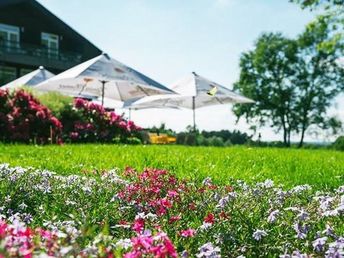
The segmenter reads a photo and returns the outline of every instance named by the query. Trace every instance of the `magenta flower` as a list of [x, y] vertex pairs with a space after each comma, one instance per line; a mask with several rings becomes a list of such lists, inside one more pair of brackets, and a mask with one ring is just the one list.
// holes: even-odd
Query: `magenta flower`
[[195, 234], [195, 230], [191, 228], [190, 228], [186, 230], [182, 230], [180, 233], [181, 236], [186, 238], [191, 237], [193, 237]]

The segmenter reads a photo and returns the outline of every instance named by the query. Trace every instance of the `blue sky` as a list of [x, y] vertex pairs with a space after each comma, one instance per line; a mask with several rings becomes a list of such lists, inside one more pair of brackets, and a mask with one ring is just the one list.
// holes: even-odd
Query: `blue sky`
[[[241, 53], [251, 48], [254, 42], [261, 33], [266, 31], [281, 32], [288, 36], [292, 37], [301, 32], [306, 24], [314, 18], [315, 14], [305, 10], [301, 10], [298, 5], [290, 3], [286, 0], [110, 0], [38, 0], [42, 4], [101, 49], [109, 54], [114, 58], [142, 72], [167, 86], [192, 71], [196, 72], [231, 89], [233, 83], [238, 79], [239, 73], [238, 64]], [[132, 115], [133, 120], [140, 125], [145, 126], [158, 125], [163, 122], [173, 129], [180, 131], [193, 121], [191, 111], [163, 110], [153, 110], [135, 111]], [[237, 125], [230, 106], [218, 106], [198, 110], [196, 116], [197, 122], [200, 129], [214, 130], [223, 129], [239, 129], [248, 132], [248, 126], [242, 121]], [[280, 135], [276, 135], [271, 128], [265, 128], [260, 130], [264, 139], [280, 139]]]

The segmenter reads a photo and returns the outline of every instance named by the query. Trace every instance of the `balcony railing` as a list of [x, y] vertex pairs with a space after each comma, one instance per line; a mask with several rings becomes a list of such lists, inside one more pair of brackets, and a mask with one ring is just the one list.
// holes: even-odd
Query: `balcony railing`
[[59, 69], [66, 69], [82, 62], [82, 54], [74, 52], [62, 51], [58, 49], [50, 49], [43, 46], [35, 45], [19, 42], [0, 40], [0, 60], [30, 65], [37, 66], [43, 65], [44, 66]]

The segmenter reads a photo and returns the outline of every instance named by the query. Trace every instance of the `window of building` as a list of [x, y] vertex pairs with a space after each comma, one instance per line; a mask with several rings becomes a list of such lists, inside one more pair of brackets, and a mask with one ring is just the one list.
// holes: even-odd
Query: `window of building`
[[59, 45], [59, 36], [54, 34], [42, 32], [41, 35], [41, 41], [42, 45], [46, 48], [47, 53], [49, 57], [55, 57], [58, 55]]
[[16, 68], [14, 67], [4, 66], [0, 66], [0, 86], [1, 86], [7, 83], [16, 79]]
[[0, 23], [0, 45], [6, 47], [6, 49], [10, 50], [12, 49], [14, 50], [19, 47], [20, 35], [20, 31], [19, 27], [14, 26]]
[[25, 75], [33, 71], [32, 69], [22, 68], [20, 70], [20, 77]]

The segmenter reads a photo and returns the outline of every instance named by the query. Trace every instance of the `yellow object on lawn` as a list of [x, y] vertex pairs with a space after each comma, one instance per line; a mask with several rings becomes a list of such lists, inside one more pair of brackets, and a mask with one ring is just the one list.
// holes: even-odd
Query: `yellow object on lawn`
[[167, 144], [176, 143], [176, 137], [172, 137], [167, 135], [168, 134], [159, 134], [159, 135], [155, 133], [149, 133], [150, 142], [153, 144]]

